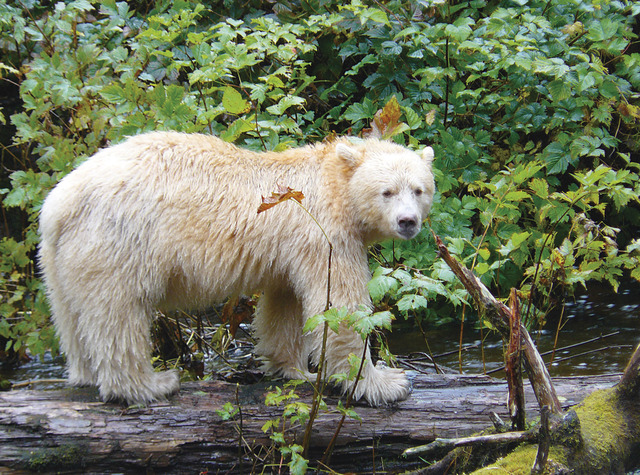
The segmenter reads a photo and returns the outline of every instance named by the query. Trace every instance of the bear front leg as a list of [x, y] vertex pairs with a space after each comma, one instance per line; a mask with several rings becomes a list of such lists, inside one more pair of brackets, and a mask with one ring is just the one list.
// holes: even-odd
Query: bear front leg
[[[354, 395], [355, 400], [363, 398], [373, 406], [380, 405], [406, 399], [410, 391], [410, 384], [403, 370], [386, 367], [382, 364], [374, 365], [371, 359], [369, 349], [359, 334], [342, 324], [338, 333], [328, 330], [325, 357], [326, 376], [330, 376], [334, 374], [344, 373], [349, 374], [350, 366], [348, 359], [351, 353], [360, 358], [364, 357], [364, 362]], [[323, 335], [323, 326], [318, 326], [311, 334], [314, 344], [314, 360], [319, 361]], [[355, 381], [346, 381], [341, 385], [345, 393], [352, 391]]]
[[263, 295], [259, 298], [253, 323], [254, 334], [258, 340], [255, 349], [256, 354], [264, 358], [263, 371], [281, 375], [288, 379], [313, 379], [314, 375], [308, 371], [309, 355], [310, 351], [308, 339], [302, 335], [302, 306], [292, 290], [286, 287], [281, 288], [275, 287], [265, 290]]
[[[349, 373], [350, 367], [348, 359], [351, 353], [360, 358], [364, 357], [363, 368], [353, 396], [357, 399], [363, 398], [374, 406], [406, 399], [410, 391], [409, 381], [402, 370], [373, 365], [369, 349], [360, 335], [343, 324], [338, 333], [328, 330], [325, 358], [327, 377], [340, 373]], [[371, 308], [371, 302], [366, 285], [370, 277], [364, 248], [361, 253], [349, 259], [349, 254], [340, 254], [334, 255], [331, 278], [330, 299], [333, 308], [345, 308], [353, 312], [360, 304]], [[327, 288], [319, 276], [313, 280], [314, 285], [306, 289], [307, 293], [303, 304], [305, 320], [311, 317], [322, 310], [326, 305]], [[313, 359], [315, 363], [319, 362], [322, 345], [323, 326], [321, 325], [310, 333]], [[345, 393], [353, 388], [354, 381], [345, 381], [342, 386]]]

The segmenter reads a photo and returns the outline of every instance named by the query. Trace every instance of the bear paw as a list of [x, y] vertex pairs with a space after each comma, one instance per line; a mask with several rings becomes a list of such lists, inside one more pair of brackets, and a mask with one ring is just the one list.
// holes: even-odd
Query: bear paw
[[167, 370], [169, 371], [155, 372], [153, 374], [149, 390], [153, 400], [164, 399], [168, 396], [178, 391], [180, 387], [180, 381], [179, 372], [176, 370]]
[[137, 377], [123, 378], [118, 381], [114, 381], [110, 384], [102, 383], [100, 386], [100, 393], [104, 401], [115, 400], [123, 400], [130, 404], [147, 404], [156, 401], [166, 399], [166, 397], [178, 391], [180, 386], [179, 375], [178, 370], [170, 370], [161, 372], [150, 372], [145, 374], [144, 377]]
[[304, 380], [314, 382], [316, 381], [316, 373], [313, 373], [307, 370], [301, 370], [296, 368], [290, 367], [286, 368], [282, 367], [276, 367], [269, 362], [270, 361], [266, 361], [262, 364], [260, 369], [264, 372], [268, 374], [280, 376], [284, 379], [293, 380]]
[[406, 375], [403, 370], [387, 367], [379, 364], [376, 366], [370, 366], [363, 377], [358, 383], [355, 395], [357, 399], [364, 398], [367, 402], [373, 406], [377, 406], [403, 400], [407, 398], [410, 392], [410, 385]]

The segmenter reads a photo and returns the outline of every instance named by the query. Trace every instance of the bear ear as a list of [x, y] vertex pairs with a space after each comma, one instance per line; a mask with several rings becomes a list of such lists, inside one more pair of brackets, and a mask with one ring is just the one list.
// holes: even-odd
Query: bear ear
[[423, 160], [424, 160], [430, 164], [433, 161], [434, 157], [434, 152], [432, 148], [428, 146], [424, 148], [422, 152], [422, 156]]
[[337, 155], [350, 165], [355, 166], [359, 164], [361, 158], [361, 154], [358, 150], [351, 147], [343, 143], [338, 143], [336, 146], [336, 151]]

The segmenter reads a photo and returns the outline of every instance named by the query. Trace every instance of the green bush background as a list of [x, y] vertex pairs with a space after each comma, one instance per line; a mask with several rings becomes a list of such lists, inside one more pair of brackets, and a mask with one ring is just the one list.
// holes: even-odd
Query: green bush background
[[34, 258], [37, 241], [37, 214], [45, 196], [58, 180], [97, 150], [143, 131], [166, 130], [210, 133], [254, 150], [280, 150], [339, 134], [359, 134], [393, 95], [399, 101], [406, 128], [393, 139], [415, 149], [431, 144], [436, 152], [435, 170], [438, 190], [428, 227], [412, 242], [389, 242], [372, 249], [371, 295], [379, 307], [434, 323], [457, 317], [467, 296], [445, 265], [437, 259], [429, 227], [445, 239], [450, 249], [502, 297], [514, 286], [529, 306], [527, 324], [541, 324], [552, 305], [588, 281], [606, 281], [615, 289], [623, 279], [640, 280], [639, 202], [640, 94], [639, 4], [631, 1], [534, 1], [490, 2], [380, 1], [188, 2], [99, 2], [83, 0], [57, 3], [1, 0], [0, 7], [2, 166], [0, 173], [4, 233], [0, 246], [0, 360], [57, 348]]

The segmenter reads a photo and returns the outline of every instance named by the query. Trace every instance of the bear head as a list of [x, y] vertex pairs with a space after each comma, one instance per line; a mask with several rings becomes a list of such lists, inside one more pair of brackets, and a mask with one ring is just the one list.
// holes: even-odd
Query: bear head
[[417, 235], [431, 207], [435, 188], [431, 166], [434, 156], [432, 147], [426, 147], [420, 155], [406, 148], [391, 142], [374, 139], [367, 139], [358, 144], [339, 143], [336, 147], [337, 156], [345, 162], [352, 171], [348, 186], [348, 199], [367, 241], [372, 242], [393, 238], [411, 239]]

